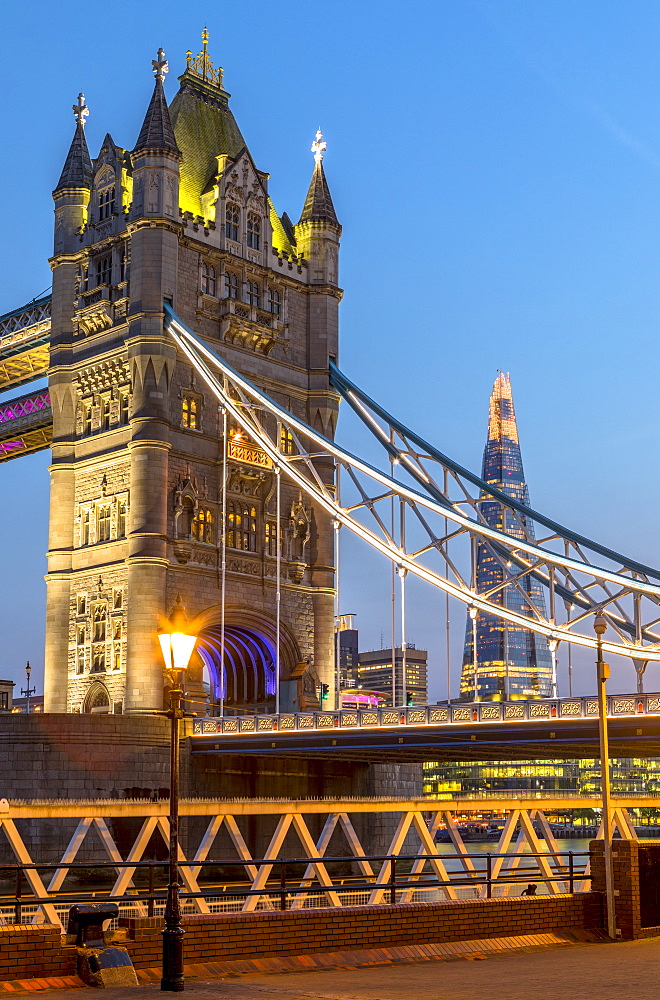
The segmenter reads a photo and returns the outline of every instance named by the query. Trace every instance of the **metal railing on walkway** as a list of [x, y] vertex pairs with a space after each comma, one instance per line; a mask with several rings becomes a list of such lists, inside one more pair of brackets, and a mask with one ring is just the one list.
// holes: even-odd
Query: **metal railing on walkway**
[[[252, 862], [264, 875], [259, 886], [235, 875], [242, 862], [231, 860], [204, 861], [196, 865], [197, 890], [188, 889], [185, 868], [180, 865], [181, 897], [183, 912], [202, 912], [216, 913], [246, 910], [297, 910], [303, 908], [431, 902], [553, 893], [571, 893], [584, 890], [588, 875], [589, 852], [559, 851], [522, 854], [517, 851], [504, 854], [493, 852], [471, 854], [472, 869], [468, 872], [456, 866], [456, 854], [413, 854], [324, 857], [321, 867], [318, 857], [262, 858]], [[3, 865], [0, 869], [0, 922], [17, 924], [45, 919], [47, 907], [65, 927], [69, 907], [75, 903], [112, 900], [120, 905], [120, 917], [162, 915], [167, 895], [167, 863], [152, 860], [137, 862], [70, 863], [67, 873], [70, 880], [86, 880], [86, 887], [53, 890], [42, 897], [28, 892], [33, 871], [42, 878], [58, 872], [58, 864]], [[104, 876], [112, 872], [121, 873], [130, 869], [130, 884], [118, 894]]]

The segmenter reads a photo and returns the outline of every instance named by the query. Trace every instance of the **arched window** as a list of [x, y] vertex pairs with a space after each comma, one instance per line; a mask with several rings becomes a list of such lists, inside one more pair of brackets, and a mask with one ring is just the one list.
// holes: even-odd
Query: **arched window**
[[213, 515], [210, 509], [204, 508], [200, 508], [194, 521], [193, 520], [192, 531], [193, 535], [198, 541], [208, 543], [213, 543], [214, 539], [213, 534]]
[[106, 254], [96, 260], [96, 286], [110, 284], [112, 272], [112, 254]]
[[226, 238], [237, 242], [239, 238], [240, 213], [238, 207], [232, 203], [228, 203], [226, 207], [225, 218], [225, 232]]
[[97, 509], [97, 542], [104, 542], [110, 540], [111, 508], [110, 504], [101, 504]]
[[196, 398], [188, 395], [184, 395], [182, 401], [182, 426], [192, 429], [199, 429], [198, 408], [198, 403]]
[[257, 282], [247, 281], [246, 284], [246, 303], [259, 307], [260, 303], [260, 290]]
[[282, 426], [280, 433], [280, 451], [285, 455], [291, 455], [295, 453], [295, 444], [292, 433], [286, 427]]
[[216, 296], [216, 272], [214, 266], [210, 264], [204, 263], [202, 265], [201, 288], [202, 293], [212, 296]]
[[260, 242], [261, 222], [258, 216], [249, 213], [247, 224], [247, 246], [256, 250], [260, 250]]
[[101, 417], [102, 429], [105, 431], [109, 430], [110, 426], [111, 412], [111, 400], [109, 396], [102, 398], [102, 408]]
[[103, 189], [99, 193], [99, 221], [103, 221], [115, 213], [115, 185]]
[[278, 316], [280, 315], [281, 305], [280, 294], [276, 289], [268, 288], [268, 309], [273, 315]]
[[238, 298], [238, 289], [239, 285], [238, 278], [235, 274], [226, 271], [225, 276], [225, 294], [227, 298], [236, 299]]
[[[126, 537], [127, 507], [126, 501], [119, 501], [117, 509], [117, 538], [122, 538]], [[120, 603], [119, 607], [121, 607]]]
[[90, 544], [90, 509], [86, 509], [81, 512], [80, 537], [80, 546], [86, 546]]
[[271, 556], [277, 556], [277, 540], [276, 525], [272, 522], [267, 521], [265, 527], [265, 533], [266, 553]]
[[226, 542], [227, 547], [256, 552], [256, 508], [249, 505], [231, 501], [228, 506]]

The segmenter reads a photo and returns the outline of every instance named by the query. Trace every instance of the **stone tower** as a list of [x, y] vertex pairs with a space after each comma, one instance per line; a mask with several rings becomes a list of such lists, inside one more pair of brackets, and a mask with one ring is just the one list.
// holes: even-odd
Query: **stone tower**
[[[54, 195], [55, 207], [50, 385], [53, 414], [45, 691], [47, 712], [126, 712], [159, 709], [163, 706], [164, 672], [157, 639], [159, 625], [179, 594], [200, 632], [199, 653], [191, 670], [190, 687], [202, 698], [201, 666], [209, 668], [212, 702], [222, 698], [228, 710], [273, 708], [275, 693], [275, 567], [278, 536], [282, 551], [280, 678], [298, 677], [299, 708], [315, 704], [320, 681], [334, 687], [333, 634], [334, 572], [330, 521], [283, 481], [280, 524], [276, 523], [273, 474], [258, 448], [236, 440], [236, 429], [229, 427], [227, 443], [217, 405], [163, 329], [164, 302], [238, 369], [294, 414], [333, 437], [339, 399], [328, 383], [328, 358], [337, 358], [339, 226], [324, 173], [321, 134], [313, 145], [316, 163], [299, 223], [277, 214], [268, 194], [268, 174], [256, 167], [231, 111], [221, 69], [210, 62], [206, 31], [199, 56], [188, 56], [178, 92], [168, 108], [163, 87], [168, 66], [161, 49], [153, 62], [155, 87], [137, 141], [129, 152], [106, 135], [96, 160], [91, 161], [84, 133], [86, 110], [83, 94], [74, 108], [77, 129]], [[219, 640], [224, 445], [228, 454], [225, 488], [226, 593], [223, 673]], [[279, 445], [285, 452], [294, 445], [284, 434]], [[333, 467], [319, 469], [332, 484]]]

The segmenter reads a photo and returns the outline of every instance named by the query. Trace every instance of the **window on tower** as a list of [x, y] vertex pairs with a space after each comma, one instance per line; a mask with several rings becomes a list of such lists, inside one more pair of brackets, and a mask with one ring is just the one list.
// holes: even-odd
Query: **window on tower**
[[237, 275], [226, 271], [225, 276], [225, 297], [237, 300], [238, 296], [239, 283]]
[[182, 426], [187, 428], [196, 430], [200, 429], [199, 418], [199, 403], [197, 398], [191, 395], [185, 394], [182, 399]]
[[260, 305], [260, 290], [257, 282], [247, 281], [246, 284], [246, 303], [252, 305], [259, 307]]
[[282, 425], [280, 432], [280, 451], [285, 455], [291, 455], [295, 453], [295, 444], [293, 436], [290, 430], [283, 426]]
[[97, 542], [104, 542], [110, 540], [111, 510], [110, 504], [102, 504], [97, 507]]
[[230, 502], [228, 506], [226, 540], [227, 547], [239, 549], [246, 551], [256, 551], [256, 508], [252, 506], [238, 502]]
[[115, 186], [105, 188], [99, 192], [99, 221], [103, 221], [112, 216], [115, 212]]
[[279, 318], [281, 307], [280, 293], [272, 288], [268, 288], [268, 311]]
[[201, 288], [202, 293], [211, 296], [216, 296], [216, 273], [215, 268], [213, 265], [206, 263], [202, 263]]
[[214, 523], [213, 514], [211, 510], [207, 508], [200, 508], [192, 524], [192, 534], [195, 539], [201, 542], [210, 543], [214, 543]]
[[[117, 508], [117, 538], [122, 538], [126, 537], [127, 507], [127, 501], [119, 501]], [[121, 592], [119, 592], [120, 596], [121, 601]], [[118, 606], [121, 607], [121, 602]]]
[[112, 266], [112, 254], [106, 254], [96, 260], [96, 286], [109, 284], [111, 280]]
[[261, 222], [258, 216], [249, 213], [247, 224], [247, 246], [256, 250], [260, 250], [260, 244]]
[[227, 239], [237, 242], [239, 238], [240, 212], [238, 206], [228, 202], [226, 207], [225, 218], [225, 234]]

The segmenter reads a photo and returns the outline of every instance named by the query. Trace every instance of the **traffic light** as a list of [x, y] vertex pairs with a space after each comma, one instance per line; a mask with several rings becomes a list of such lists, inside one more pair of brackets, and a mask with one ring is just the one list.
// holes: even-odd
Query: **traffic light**
[[413, 695], [409, 695], [407, 701], [407, 706], [410, 707], [414, 705]]
[[330, 691], [328, 683], [321, 683], [321, 700], [328, 699]]

